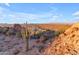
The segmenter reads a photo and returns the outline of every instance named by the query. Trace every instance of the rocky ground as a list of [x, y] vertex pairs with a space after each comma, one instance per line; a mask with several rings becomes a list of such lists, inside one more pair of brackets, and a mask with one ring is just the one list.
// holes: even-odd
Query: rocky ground
[[5, 34], [0, 34], [0, 55], [38, 55], [42, 54], [44, 50], [48, 45], [51, 40], [52, 39], [49, 39], [45, 41], [43, 41], [44, 39], [44, 37], [40, 37], [39, 39], [35, 39], [37, 38], [33, 39], [31, 38], [29, 41], [29, 49], [30, 50], [26, 51], [26, 43], [24, 39], [23, 41], [23, 39], [13, 35], [9, 36], [3, 35]]
[[9, 55], [7, 54], [11, 55], [15, 54], [19, 54], [23, 53], [24, 54], [23, 52], [25, 51], [25, 44], [23, 40], [19, 38], [12, 36], [10, 37], [0, 34], [0, 55], [4, 55], [2, 54], [6, 55], [5, 54]]
[[51, 43], [53, 44], [50, 44], [48, 48], [45, 50], [44, 54], [58, 55], [65, 55], [63, 54], [70, 55], [77, 55], [75, 54], [79, 55], [79, 23], [77, 23], [73, 25], [63, 33], [59, 35], [59, 37], [54, 40], [55, 41]]
[[[19, 24], [14, 24], [14, 26], [12, 27], [0, 27], [0, 55], [38, 55], [43, 54], [43, 53], [46, 48], [47, 46], [48, 48], [48, 46], [54, 39], [54, 38], [60, 34], [60, 32], [52, 30], [53, 31], [46, 29], [47, 30], [39, 28], [34, 27], [36, 28], [31, 28], [31, 29], [27, 31], [23, 29], [27, 29], [27, 27], [25, 28], [26, 27], [21, 27], [21, 25]], [[26, 47], [27, 49], [26, 45], [27, 47], [26, 37], [30, 37], [28, 42], [29, 44], [28, 45], [29, 49], [27, 51]], [[30, 35], [32, 34], [29, 34], [29, 36], [26, 34], [24, 33], [29, 32], [33, 29], [36, 29], [31, 32], [34, 32], [34, 34]], [[35, 34], [36, 33], [37, 31], [37, 34]]]

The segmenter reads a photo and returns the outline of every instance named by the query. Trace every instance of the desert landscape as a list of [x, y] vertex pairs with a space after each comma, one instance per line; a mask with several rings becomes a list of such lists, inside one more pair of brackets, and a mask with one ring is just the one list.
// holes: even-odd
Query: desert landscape
[[[72, 25], [66, 25], [62, 24], [64, 25], [58, 24], [59, 25], [55, 24], [57, 25], [53, 24], [46, 24], [46, 28], [44, 24], [43, 25], [41, 24], [1, 24], [0, 27], [0, 55], [6, 55], [4, 54], [9, 55], [7, 54], [12, 55], [17, 55], [21, 54], [26, 55], [38, 55], [43, 54], [43, 53], [48, 46], [54, 39], [55, 38], [59, 36], [59, 34], [63, 33], [63, 29], [65, 31], [67, 28], [71, 26]], [[62, 29], [62, 31], [59, 30]]]
[[79, 53], [79, 9], [78, 5], [79, 5], [78, 3], [74, 4], [76, 3], [6, 3], [8, 4], [4, 3], [0, 3], [0, 55], [78, 55]]

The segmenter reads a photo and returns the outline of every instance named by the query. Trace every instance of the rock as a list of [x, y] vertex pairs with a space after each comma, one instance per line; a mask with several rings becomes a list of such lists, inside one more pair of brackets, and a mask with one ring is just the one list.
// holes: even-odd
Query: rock
[[1, 34], [3, 35], [0, 35], [0, 41], [6, 40], [5, 39], [5, 35]]
[[63, 33], [59, 35], [59, 37], [54, 40], [54, 43], [53, 41], [51, 45], [50, 43], [50, 47], [49, 45], [47, 49], [46, 48], [44, 54], [52, 54], [61, 55], [68, 54], [72, 55], [79, 54], [79, 23], [77, 23], [73, 25]]

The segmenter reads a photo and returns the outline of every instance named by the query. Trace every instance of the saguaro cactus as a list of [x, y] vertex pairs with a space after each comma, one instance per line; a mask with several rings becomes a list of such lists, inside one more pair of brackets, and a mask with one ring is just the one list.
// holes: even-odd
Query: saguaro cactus
[[26, 22], [25, 26], [22, 31], [21, 30], [22, 36], [23, 38], [26, 43], [26, 51], [30, 50], [29, 49], [29, 46], [30, 34], [29, 28], [27, 22]]

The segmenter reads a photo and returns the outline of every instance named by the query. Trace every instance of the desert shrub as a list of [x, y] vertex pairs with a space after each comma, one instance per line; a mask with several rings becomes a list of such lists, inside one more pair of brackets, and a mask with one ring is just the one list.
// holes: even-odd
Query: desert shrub
[[33, 35], [31, 35], [31, 38], [34, 39], [39, 39], [40, 38], [42, 34], [42, 30], [37, 29], [39, 30], [35, 31]]
[[40, 33], [32, 35], [31, 36], [30, 38], [33, 39], [39, 39], [41, 36], [41, 31]]
[[58, 30], [60, 31], [55, 31], [54, 35], [55, 33], [55, 36], [60, 36], [58, 35], [64, 32], [63, 30]]
[[21, 26], [20, 24], [14, 24], [14, 26], [13, 27], [16, 33], [17, 38], [18, 37], [22, 37], [21, 32], [22, 27]]
[[15, 30], [21, 30], [21, 28], [22, 28], [20, 24], [14, 24], [13, 27]]
[[5, 34], [8, 32], [9, 28], [10, 27], [1, 27], [0, 29], [0, 33], [3, 34], [7, 35]]
[[10, 27], [4, 27], [3, 29], [3, 33], [6, 34], [8, 32], [9, 28]]
[[0, 28], [0, 33], [4, 32], [3, 31], [3, 28], [1, 26]]
[[16, 36], [20, 38], [22, 38], [21, 32], [16, 32]]
[[44, 46], [39, 46], [38, 49], [40, 53], [43, 52]]
[[47, 30], [43, 30], [45, 31], [42, 30], [40, 31], [38, 31], [30, 37], [33, 39], [38, 39], [42, 36], [46, 39], [51, 39], [51, 38], [56, 36], [58, 34], [54, 32], [56, 31]]
[[55, 34], [55, 31], [47, 30], [41, 34], [43, 35], [43, 36], [48, 38], [49, 39], [50, 39], [55, 36], [54, 32]]
[[60, 34], [58, 31], [51, 30], [53, 31], [49, 30], [47, 30], [43, 32], [42, 31], [40, 39], [42, 43], [51, 42], [51, 39], [54, 38]]
[[54, 34], [55, 36], [59, 36], [60, 32], [58, 31], [57, 30]]
[[16, 35], [16, 32], [14, 28], [10, 28], [7, 33], [7, 35], [10, 35], [8, 36], [12, 35]]
[[65, 32], [65, 30], [59, 30], [59, 32], [60, 34]]
[[14, 26], [9, 28], [10, 27], [0, 27], [0, 33], [3, 34], [11, 36], [9, 35], [15, 35], [19, 37], [21, 37], [21, 25], [17, 24], [14, 24]]

